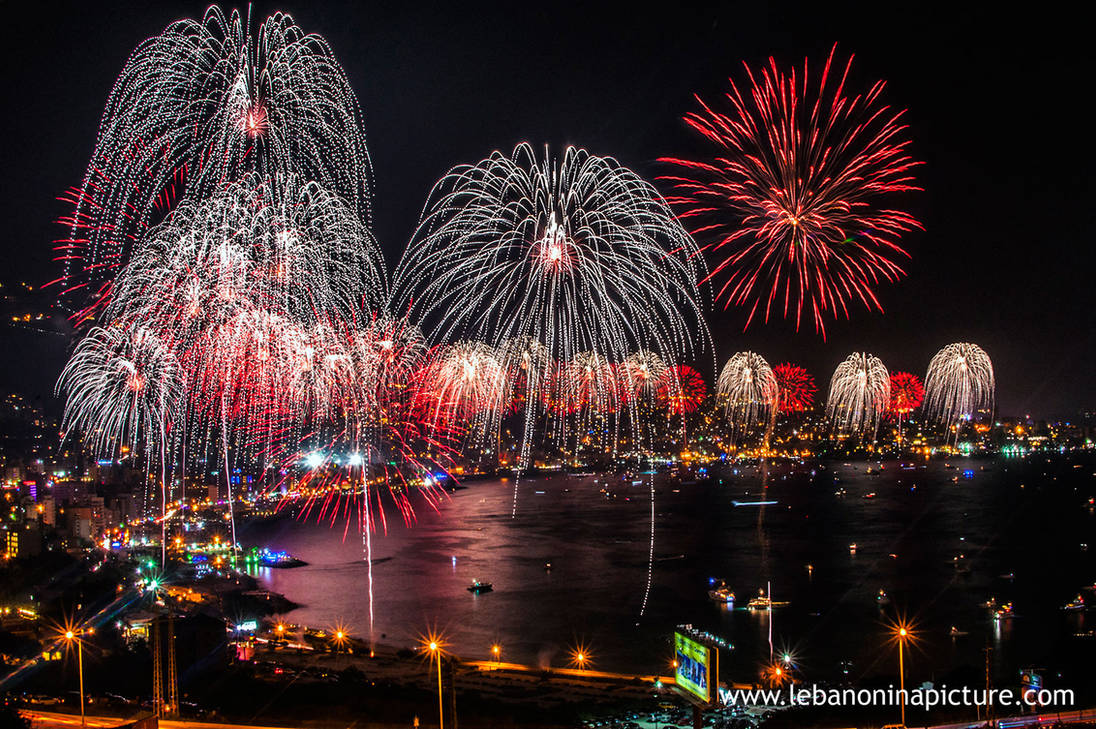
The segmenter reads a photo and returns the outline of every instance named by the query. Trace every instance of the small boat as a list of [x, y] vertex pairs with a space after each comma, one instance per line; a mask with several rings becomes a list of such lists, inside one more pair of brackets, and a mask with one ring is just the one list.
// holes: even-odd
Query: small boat
[[1009, 602], [1002, 605], [994, 610], [994, 619], [998, 621], [1014, 617], [1013, 604]]
[[1061, 609], [1065, 611], [1081, 611], [1085, 610], [1086, 606], [1082, 595], [1078, 594], [1075, 599], [1063, 606]]
[[883, 606], [889, 605], [891, 601], [885, 590], [881, 588], [878, 592], [876, 596], [876, 600], [878, 605]]
[[771, 601], [770, 597], [764, 594], [764, 590], [760, 590], [759, 595], [748, 602], [747, 608], [751, 610], [766, 611], [776, 607], [787, 606], [788, 602]]
[[467, 589], [474, 594], [478, 594], [493, 591], [493, 585], [489, 582], [484, 582], [477, 579], [472, 582], [472, 583]]
[[544, 571], [547, 572], [551, 572], [552, 568], [552, 563], [547, 561], [544, 565]]
[[876, 492], [870, 492], [868, 493], [863, 495], [862, 498], [867, 499], [872, 499], [876, 497]]
[[949, 636], [953, 638], [967, 636], [969, 632], [960, 630], [956, 627], [952, 626], [949, 632]]
[[855, 554], [857, 550], [857, 544], [854, 542], [849, 545], [849, 549], [850, 553]]
[[1015, 579], [1015, 575], [1012, 571], [1008, 573], [1000, 574], [999, 578], [1011, 581]]
[[991, 597], [990, 599], [980, 604], [980, 607], [992, 610], [996, 609], [997, 605], [996, 597]]

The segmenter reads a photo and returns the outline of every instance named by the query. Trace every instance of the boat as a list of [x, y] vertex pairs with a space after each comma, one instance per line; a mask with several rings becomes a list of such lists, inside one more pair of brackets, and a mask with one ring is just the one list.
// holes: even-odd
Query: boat
[[787, 606], [789, 602], [772, 601], [769, 596], [765, 595], [764, 590], [760, 590], [758, 596], [750, 600], [747, 605], [747, 609], [760, 611], [769, 610], [775, 607]]
[[1075, 599], [1063, 606], [1061, 609], [1065, 611], [1082, 611], [1086, 609], [1086, 606], [1082, 595], [1078, 594]]
[[876, 492], [870, 492], [868, 493], [863, 495], [862, 498], [867, 499], [872, 499], [876, 497]]
[[996, 597], [991, 597], [990, 599], [980, 604], [980, 607], [992, 610], [996, 609], [997, 605]]
[[712, 601], [729, 604], [733, 604], [735, 600], [735, 593], [728, 587], [724, 584], [708, 591], [708, 596]]
[[547, 562], [544, 564], [544, 568], [545, 572], [551, 572], [552, 568], [552, 564], [551, 562]]
[[1013, 604], [1009, 602], [1002, 605], [994, 610], [994, 619], [1000, 621], [998, 620], [1008, 619], [1014, 617]]
[[885, 590], [881, 588], [878, 592], [876, 596], [876, 600], [878, 605], [883, 606], [889, 605], [891, 601]]
[[854, 542], [849, 545], [849, 549], [850, 553], [855, 554], [857, 549], [857, 544]]
[[967, 636], [969, 632], [960, 630], [956, 627], [952, 626], [949, 632], [949, 636], [953, 638]]
[[484, 582], [477, 579], [472, 581], [472, 583], [467, 589], [474, 594], [478, 594], [493, 591], [493, 585], [489, 582]]

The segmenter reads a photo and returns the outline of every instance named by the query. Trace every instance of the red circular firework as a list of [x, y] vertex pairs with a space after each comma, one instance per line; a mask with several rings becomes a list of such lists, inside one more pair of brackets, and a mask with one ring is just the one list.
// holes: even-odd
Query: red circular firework
[[870, 309], [883, 310], [874, 289], [882, 281], [894, 282], [905, 274], [897, 261], [909, 255], [898, 243], [902, 234], [921, 226], [913, 216], [897, 208], [892, 196], [917, 189], [911, 170], [920, 163], [911, 158], [902, 111], [893, 110], [879, 101], [886, 83], [878, 81], [865, 92], [846, 96], [846, 83], [852, 60], [835, 64], [834, 46], [817, 82], [812, 85], [805, 60], [801, 76], [780, 69], [773, 58], [757, 72], [746, 66], [745, 95], [732, 79], [725, 112], [701, 102], [701, 110], [687, 114], [685, 122], [718, 147], [717, 157], [709, 160], [663, 159], [681, 170], [675, 175], [662, 177], [673, 187], [668, 199], [706, 249], [721, 254], [708, 277], [721, 279], [716, 298], [726, 305], [748, 308], [746, 328], [760, 312], [766, 320], [780, 313], [795, 320], [798, 330], [804, 310], [824, 337], [826, 318], [848, 315], [849, 305], [858, 302]]
[[784, 363], [771, 368], [778, 385], [779, 391], [778, 409], [780, 413], [801, 412], [811, 409], [814, 404], [814, 398], [817, 391], [815, 380], [804, 368], [788, 363]]
[[889, 408], [889, 412], [904, 415], [911, 412], [921, 405], [924, 397], [924, 389], [921, 379], [915, 375], [907, 372], [893, 372], [890, 377], [890, 384], [891, 394]]
[[690, 366], [684, 365], [668, 368], [658, 387], [658, 399], [672, 414], [686, 414], [696, 412], [702, 404], [707, 394], [706, 386], [700, 373]]

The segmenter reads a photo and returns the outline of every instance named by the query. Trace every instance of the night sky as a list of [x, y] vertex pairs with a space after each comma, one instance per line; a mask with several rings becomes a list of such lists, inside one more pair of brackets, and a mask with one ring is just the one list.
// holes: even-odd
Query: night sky
[[[772, 55], [783, 65], [822, 61], [835, 40], [841, 54], [855, 53], [853, 83], [861, 89], [880, 77], [889, 81], [885, 101], [906, 109], [923, 191], [906, 198], [926, 230], [906, 237], [908, 278], [878, 289], [886, 314], [854, 310], [850, 319], [827, 323], [827, 339], [780, 321], [742, 331], [744, 312], [716, 310], [709, 316], [719, 364], [740, 348], [757, 350], [771, 362], [794, 361], [810, 368], [823, 391], [834, 366], [853, 350], [878, 354], [890, 369], [923, 373], [934, 351], [951, 341], [974, 341], [987, 349], [997, 369], [999, 413], [1072, 416], [1096, 405], [1092, 251], [1096, 229], [1091, 87], [1096, 55], [1081, 20], [1048, 4], [1030, 5], [1023, 16], [987, 15], [953, 3], [936, 12], [919, 3], [858, 5], [858, 9], [834, 10], [829, 3], [723, 5], [698, 12], [668, 2], [649, 12], [627, 6], [591, 11], [581, 4], [517, 3], [504, 11], [458, 2], [433, 7], [410, 4], [285, 2], [254, 4], [253, 24], [278, 8], [290, 12], [305, 30], [326, 36], [359, 97], [375, 171], [374, 228], [393, 266], [435, 181], [455, 164], [478, 161], [497, 148], [508, 151], [519, 141], [580, 146], [618, 159], [650, 180], [668, 169], [654, 161], [661, 156], [702, 156], [710, 152], [680, 120], [695, 107], [694, 92], [710, 100], [725, 90], [728, 75], [740, 78], [743, 60], [756, 67]], [[10, 294], [19, 280], [36, 286], [57, 277], [51, 244], [64, 230], [53, 222], [66, 208], [54, 198], [83, 177], [109, 88], [134, 46], [180, 16], [200, 17], [206, 5], [197, 3], [5, 4], [2, 135], [3, 293]], [[56, 322], [42, 332], [5, 327], [0, 355], [0, 389], [49, 393], [70, 342]], [[700, 365], [712, 380], [710, 355]]]

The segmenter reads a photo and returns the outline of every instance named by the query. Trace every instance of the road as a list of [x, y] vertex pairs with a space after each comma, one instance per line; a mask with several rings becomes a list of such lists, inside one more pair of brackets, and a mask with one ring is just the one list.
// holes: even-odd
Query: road
[[565, 676], [577, 679], [601, 679], [630, 681], [638, 679], [648, 683], [659, 681], [664, 685], [671, 686], [675, 683], [672, 675], [660, 676], [610, 672], [591, 669], [568, 668], [558, 667], [544, 668], [520, 664], [487, 660], [462, 660], [459, 665], [472, 667], [482, 671], [493, 671], [497, 670], [535, 673], [540, 674], [546, 672], [553, 675]]

